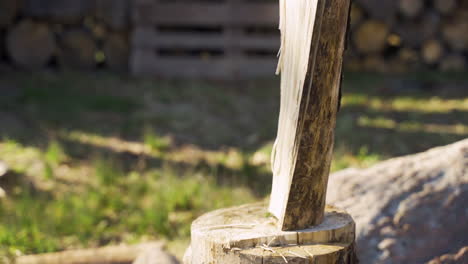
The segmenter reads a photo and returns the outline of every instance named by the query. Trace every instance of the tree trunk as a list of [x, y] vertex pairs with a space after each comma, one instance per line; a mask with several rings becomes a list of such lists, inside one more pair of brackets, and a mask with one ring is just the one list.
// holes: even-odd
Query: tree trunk
[[55, 40], [51, 31], [47, 25], [26, 20], [20, 23], [10, 31], [7, 37], [7, 47], [8, 55], [16, 65], [28, 69], [39, 68], [45, 66], [53, 56], [56, 48]]
[[355, 225], [352, 219], [345, 211], [332, 207], [326, 207], [325, 220], [321, 225], [308, 229], [289, 232], [279, 231], [274, 224], [277, 220], [268, 214], [266, 204], [258, 203], [233, 208], [217, 210], [202, 216], [193, 222], [191, 232], [191, 244], [184, 257], [184, 264], [200, 264], [204, 263], [219, 264], [286, 263], [299, 263], [310, 264], [314, 263], [335, 264], [358, 264], [354, 247]]

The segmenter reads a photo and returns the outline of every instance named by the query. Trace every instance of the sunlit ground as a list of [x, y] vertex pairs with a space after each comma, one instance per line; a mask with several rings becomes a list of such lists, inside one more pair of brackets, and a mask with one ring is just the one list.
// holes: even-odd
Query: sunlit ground
[[[188, 240], [191, 221], [201, 214], [212, 209], [265, 199], [270, 190], [269, 154], [276, 131], [279, 96], [278, 80], [268, 80], [234, 83], [217, 82], [137, 80], [109, 74], [40, 73], [12, 73], [0, 80], [0, 159], [8, 164], [10, 172], [0, 179], [0, 187], [6, 191], [0, 202], [0, 255], [10, 256], [120, 243], [133, 243], [161, 238], [170, 241], [170, 248], [180, 255]], [[461, 74], [420, 73], [401, 77], [354, 73], [345, 75], [344, 96], [336, 131], [335, 159], [332, 167], [334, 171], [348, 167], [366, 167], [386, 158], [413, 153], [466, 138], [468, 134], [468, 76]]]

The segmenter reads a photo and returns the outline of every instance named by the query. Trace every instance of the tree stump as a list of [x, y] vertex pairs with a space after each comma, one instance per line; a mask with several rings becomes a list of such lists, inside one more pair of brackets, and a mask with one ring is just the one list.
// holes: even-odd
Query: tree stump
[[60, 65], [64, 67], [69, 69], [90, 70], [94, 69], [96, 65], [95, 55], [97, 50], [96, 44], [92, 34], [84, 30], [77, 29], [66, 32], [61, 36], [59, 44], [60, 45], [59, 50], [58, 58]]
[[15, 64], [23, 68], [30, 69], [40, 68], [47, 64], [54, 54], [56, 47], [54, 36], [49, 27], [45, 24], [33, 22], [29, 20], [25, 20], [20, 23], [11, 30], [7, 36], [7, 51], [9, 56]]
[[105, 37], [104, 48], [104, 53], [106, 57], [106, 63], [109, 68], [115, 71], [124, 71], [128, 69], [129, 49], [128, 36], [124, 33], [110, 33]]
[[203, 215], [193, 222], [192, 229], [191, 244], [184, 257], [184, 264], [200, 264], [204, 263], [221, 264], [289, 263], [312, 264], [318, 263], [329, 264], [351, 264], [358, 263], [354, 252], [355, 224], [353, 220], [346, 212], [331, 206], [327, 206], [323, 223], [308, 229], [293, 231], [280, 231], [277, 227], [275, 218], [268, 214], [266, 203], [258, 203], [220, 210]]

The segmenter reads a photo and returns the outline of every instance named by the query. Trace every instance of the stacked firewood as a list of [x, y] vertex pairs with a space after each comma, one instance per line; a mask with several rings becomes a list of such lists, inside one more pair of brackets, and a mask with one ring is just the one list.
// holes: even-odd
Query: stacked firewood
[[349, 69], [361, 70], [394, 71], [404, 71], [425, 68], [436, 69], [444, 71], [460, 71], [466, 69], [468, 62], [468, 1], [460, 0], [355, 0], [351, 13], [351, 34], [347, 60]]
[[3, 63], [10, 63], [20, 68], [27, 69], [39, 69], [47, 66], [54, 65], [60, 68], [82, 70], [93, 70], [100, 66], [104, 66], [114, 70], [125, 71], [128, 66], [129, 49], [128, 38], [128, 33], [130, 29], [129, 14], [130, 0], [0, 0], [0, 55]]

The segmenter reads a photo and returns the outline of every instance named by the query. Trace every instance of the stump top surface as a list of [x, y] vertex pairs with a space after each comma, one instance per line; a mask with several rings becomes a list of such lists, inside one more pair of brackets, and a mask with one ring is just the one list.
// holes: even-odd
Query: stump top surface
[[224, 244], [227, 247], [235, 247], [244, 248], [263, 244], [271, 246], [286, 245], [302, 245], [314, 243], [347, 243], [354, 240], [354, 231], [355, 227], [354, 222], [350, 215], [342, 210], [332, 206], [327, 206], [323, 223], [317, 226], [311, 227], [307, 229], [295, 231], [281, 231], [277, 224], [278, 220], [269, 214], [265, 203], [257, 203], [237, 207], [217, 210], [204, 215], [195, 220], [192, 225], [192, 236], [202, 236], [209, 239], [214, 243]]

